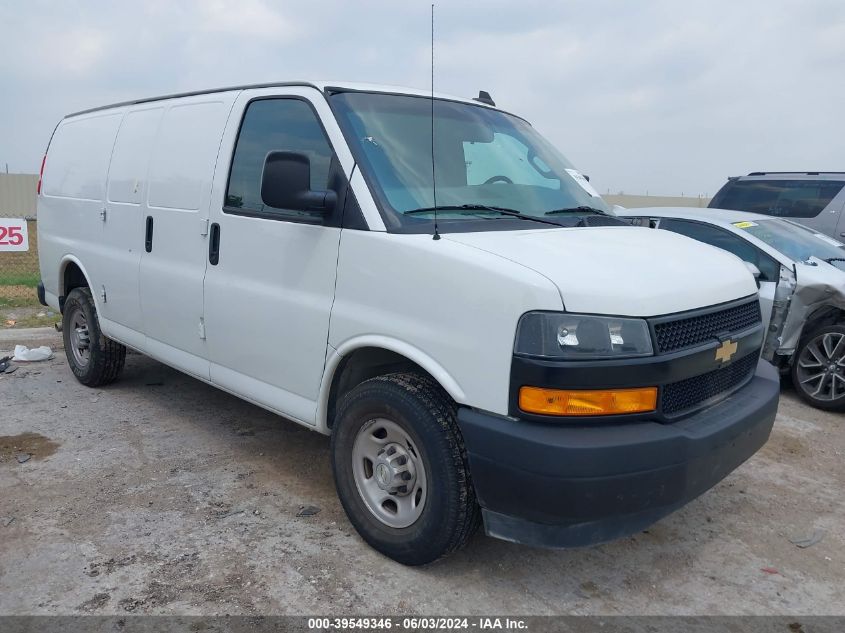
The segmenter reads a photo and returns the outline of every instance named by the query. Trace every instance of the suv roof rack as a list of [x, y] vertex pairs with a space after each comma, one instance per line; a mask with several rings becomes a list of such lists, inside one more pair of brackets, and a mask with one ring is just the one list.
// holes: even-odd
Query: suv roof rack
[[792, 174], [812, 175], [835, 174], [845, 174], [845, 171], [768, 171], [764, 172], [752, 172], [746, 175], [751, 176], [775, 175]]

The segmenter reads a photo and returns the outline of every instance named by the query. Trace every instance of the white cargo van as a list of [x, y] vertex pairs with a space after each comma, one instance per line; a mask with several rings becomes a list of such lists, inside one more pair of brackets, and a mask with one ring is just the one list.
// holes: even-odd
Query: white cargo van
[[532, 545], [563, 547], [592, 544], [636, 532], [710, 488], [763, 445], [773, 424], [778, 398], [778, 374], [758, 358], [763, 335], [754, 279], [739, 259], [675, 234], [622, 225], [581, 174], [523, 119], [496, 108], [486, 93], [469, 100], [376, 86], [315, 83], [287, 83], [238, 87], [134, 101], [69, 115], [60, 122], [49, 145], [39, 186], [38, 219], [42, 302], [62, 311], [67, 361], [81, 383], [98, 387], [118, 378], [127, 346], [330, 437], [334, 475], [341, 503], [361, 536], [381, 552], [405, 564], [424, 564], [463, 545], [482, 520], [489, 535]]

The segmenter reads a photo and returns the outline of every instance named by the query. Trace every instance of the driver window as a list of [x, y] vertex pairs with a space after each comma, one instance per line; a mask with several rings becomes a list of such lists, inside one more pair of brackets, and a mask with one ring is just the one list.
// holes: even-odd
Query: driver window
[[779, 277], [780, 264], [775, 260], [752, 244], [722, 229], [705, 224], [695, 222], [671, 219], [667, 219], [660, 222], [659, 228], [677, 233], [730, 252], [744, 261], [752, 263], [761, 271], [760, 281], [766, 281], [777, 282]]
[[258, 99], [249, 104], [243, 118], [233, 156], [224, 208], [224, 212], [292, 220], [320, 217], [313, 212], [276, 209], [264, 205], [261, 195], [261, 183], [265, 158], [269, 152], [277, 150], [293, 151], [307, 155], [310, 161], [311, 189], [321, 191], [328, 189], [331, 164], [333, 153], [315, 112], [308, 103], [300, 99], [279, 97]]
[[549, 172], [549, 167], [537, 156], [528, 157], [528, 148], [513, 136], [496, 132], [491, 142], [463, 141], [464, 158], [466, 165], [466, 180], [468, 185], [482, 185], [488, 183], [514, 183], [512, 184], [539, 186], [558, 190], [562, 187], [558, 178], [546, 178], [542, 172]]

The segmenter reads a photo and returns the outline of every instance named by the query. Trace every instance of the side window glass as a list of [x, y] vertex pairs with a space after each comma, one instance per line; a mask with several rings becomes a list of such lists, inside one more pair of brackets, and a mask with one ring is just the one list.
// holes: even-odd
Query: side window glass
[[310, 160], [311, 190], [322, 191], [328, 189], [333, 152], [315, 113], [307, 103], [299, 99], [275, 98], [257, 100], [250, 103], [244, 115], [234, 153], [225, 200], [225, 209], [233, 212], [275, 217], [288, 220], [302, 220], [318, 218], [319, 214], [300, 210], [278, 209], [264, 205], [261, 196], [261, 182], [265, 158], [271, 151], [289, 151], [305, 154]]
[[667, 219], [660, 222], [660, 228], [677, 233], [730, 252], [744, 261], [752, 263], [761, 271], [760, 281], [770, 281], [777, 282], [779, 275], [780, 264], [775, 260], [752, 244], [722, 229], [705, 224], [680, 220]]

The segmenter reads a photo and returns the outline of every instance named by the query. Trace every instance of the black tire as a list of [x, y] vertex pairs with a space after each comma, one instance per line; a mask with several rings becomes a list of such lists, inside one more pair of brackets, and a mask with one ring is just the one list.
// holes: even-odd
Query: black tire
[[[817, 328], [803, 336], [794, 354], [791, 369], [792, 382], [796, 391], [803, 400], [815, 408], [831, 411], [845, 411], [845, 325], [827, 325]], [[823, 377], [818, 380], [812, 377], [823, 373]], [[832, 386], [835, 382], [835, 392]]]
[[[116, 380], [122, 372], [125, 363], [126, 347], [104, 336], [100, 330], [95, 307], [90, 289], [86, 287], [72, 289], [65, 300], [63, 312], [63, 338], [66, 355], [70, 368], [79, 382], [90, 387], [96, 387], [108, 384]], [[79, 317], [84, 318], [87, 332], [87, 362], [83, 362], [79, 359], [84, 355], [77, 343], [80, 334], [75, 334], [74, 319]], [[73, 352], [75, 347], [78, 353]]]
[[[363, 539], [379, 552], [405, 565], [424, 565], [462, 548], [480, 524], [480, 512], [470, 477], [465, 450], [456, 417], [456, 405], [435, 381], [425, 376], [412, 373], [396, 373], [367, 380], [354, 388], [339, 403], [331, 444], [334, 479], [340, 500], [349, 519]], [[359, 432], [374, 419], [388, 418], [405, 432], [418, 450], [418, 458], [424, 467], [427, 480], [426, 498], [417, 519], [410, 526], [398, 528], [387, 526], [367, 506], [358, 488], [353, 471], [353, 448]]]

